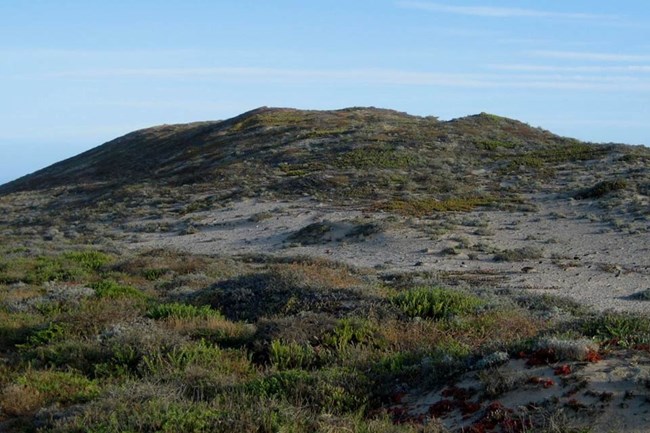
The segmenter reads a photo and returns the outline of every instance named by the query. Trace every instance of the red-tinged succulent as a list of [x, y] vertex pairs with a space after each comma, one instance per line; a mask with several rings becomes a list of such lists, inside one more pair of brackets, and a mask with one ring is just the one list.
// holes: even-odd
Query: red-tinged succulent
[[577, 410], [582, 409], [587, 407], [586, 405], [580, 402], [576, 399], [569, 399], [571, 400], [567, 401], [566, 406], [572, 409]]
[[426, 416], [422, 414], [416, 416], [409, 414], [407, 410], [403, 407], [397, 406], [386, 409], [386, 413], [391, 416], [393, 424], [423, 424], [425, 420]]
[[466, 400], [472, 397], [476, 392], [476, 390], [472, 388], [462, 388], [455, 386], [450, 386], [443, 390], [441, 394], [444, 397], [453, 398], [457, 400]]
[[482, 422], [478, 422], [468, 427], [463, 428], [460, 433], [486, 433], [486, 427], [484, 423]]
[[402, 415], [406, 413], [406, 411], [404, 407], [396, 406], [395, 407], [391, 407], [387, 409], [388, 412], [393, 414], [394, 415]]
[[554, 369], [554, 374], [557, 376], [565, 376], [571, 374], [572, 370], [570, 365], [566, 364], [563, 365], [558, 367]]
[[526, 365], [530, 366], [534, 366], [547, 365], [556, 362], [557, 358], [555, 350], [547, 348], [543, 348], [535, 351], [528, 356], [527, 359]]
[[498, 423], [506, 419], [512, 411], [512, 410], [505, 407], [499, 402], [493, 402], [486, 408], [483, 420], [485, 421]]
[[429, 412], [432, 416], [437, 417], [441, 417], [447, 414], [455, 409], [456, 405], [452, 400], [444, 399], [435, 403], [429, 407]]
[[597, 351], [593, 350], [589, 350], [585, 358], [587, 360], [586, 361], [594, 363], [601, 361], [602, 359], [600, 355]]
[[528, 381], [528, 383], [537, 385], [541, 385], [545, 388], [549, 388], [555, 385], [555, 383], [552, 379], [540, 377], [534, 376], [536, 377], [531, 377]]
[[392, 403], [397, 404], [401, 403], [403, 398], [407, 395], [406, 394], [405, 392], [394, 392], [390, 397]]
[[463, 401], [458, 403], [458, 406], [460, 410], [463, 415], [467, 415], [472, 414], [476, 412], [481, 409], [481, 404], [477, 402], [471, 402]]

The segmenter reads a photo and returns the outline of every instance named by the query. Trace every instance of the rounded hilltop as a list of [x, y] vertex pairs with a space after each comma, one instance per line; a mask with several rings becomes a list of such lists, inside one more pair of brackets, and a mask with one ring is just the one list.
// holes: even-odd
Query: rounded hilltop
[[478, 191], [487, 195], [501, 192], [501, 185], [510, 178], [517, 178], [517, 188], [526, 188], [532, 181], [542, 183], [541, 187], [552, 187], [556, 175], [562, 176], [567, 169], [607, 166], [625, 156], [628, 163], [647, 157], [647, 150], [618, 145], [597, 145], [559, 136], [515, 120], [484, 113], [441, 122], [433, 116], [419, 117], [396, 111], [371, 107], [356, 107], [326, 111], [260, 107], [227, 120], [156, 126], [132, 132], [88, 151], [1, 186], [0, 194], [57, 188], [91, 191], [101, 194], [145, 183], [162, 187], [180, 187], [192, 185], [195, 190], [219, 188], [237, 196], [267, 195], [278, 196], [310, 194], [331, 197], [364, 197], [376, 200], [386, 199], [402, 191], [434, 196], [438, 199]]

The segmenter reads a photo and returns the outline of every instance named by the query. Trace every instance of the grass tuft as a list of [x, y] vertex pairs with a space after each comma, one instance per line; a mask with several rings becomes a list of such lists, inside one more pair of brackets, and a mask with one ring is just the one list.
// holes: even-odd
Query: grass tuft
[[436, 320], [449, 318], [454, 315], [462, 316], [474, 312], [480, 306], [485, 303], [478, 297], [455, 290], [443, 288], [435, 288], [421, 287], [402, 292], [392, 298], [392, 303], [402, 310], [407, 316], [412, 317], [430, 318]]
[[144, 300], [148, 296], [141, 291], [131, 286], [123, 285], [111, 280], [102, 280], [92, 284], [89, 286], [94, 289], [97, 297], [114, 299], [119, 298], [127, 298]]
[[218, 311], [213, 309], [206, 305], [198, 307], [193, 305], [177, 303], [167, 303], [165, 304], [159, 304], [153, 307], [147, 312], [147, 316], [154, 319], [164, 319], [168, 318], [177, 319], [223, 319], [223, 315]]

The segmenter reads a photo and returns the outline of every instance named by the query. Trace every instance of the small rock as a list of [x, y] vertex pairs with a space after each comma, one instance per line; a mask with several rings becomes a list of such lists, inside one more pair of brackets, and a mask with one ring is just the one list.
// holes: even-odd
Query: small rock
[[527, 266], [525, 267], [524, 267], [520, 270], [524, 273], [533, 273], [537, 272], [537, 269], [535, 267]]

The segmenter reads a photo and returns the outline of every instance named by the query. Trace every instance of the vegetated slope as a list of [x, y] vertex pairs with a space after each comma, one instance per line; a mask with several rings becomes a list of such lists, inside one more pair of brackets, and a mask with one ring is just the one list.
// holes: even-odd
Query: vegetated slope
[[[620, 300], [628, 284], [634, 291], [628, 302], [647, 303], [647, 229], [650, 180], [648, 149], [617, 145], [595, 145], [557, 136], [514, 120], [483, 114], [446, 122], [384, 110], [357, 108], [323, 112], [264, 108], [221, 122], [157, 127], [135, 132], [0, 188], [0, 431], [160, 431], [293, 431], [448, 432], [464, 427], [469, 431], [583, 431], [593, 424], [605, 431], [642, 431], [648, 389], [650, 320], [646, 315], [590, 311], [580, 303], [562, 296], [556, 281], [579, 281], [600, 291]], [[439, 214], [420, 219], [325, 206], [312, 200], [264, 201], [306, 196], [323, 201], [422, 216], [435, 212], [488, 207], [540, 211], [535, 214], [490, 212], [461, 215]], [[357, 259], [380, 249], [408, 257], [392, 269], [383, 255], [379, 266], [365, 266]], [[139, 241], [151, 235], [158, 240], [178, 240], [205, 253], [176, 251], [173, 243], [162, 242], [147, 250]], [[591, 207], [636, 213], [616, 223], [617, 233], [602, 225], [611, 215]], [[224, 232], [252, 245], [270, 244], [275, 251], [235, 250]], [[328, 259], [303, 253], [313, 239]], [[348, 232], [340, 239], [326, 239], [323, 232], [339, 232], [342, 225]], [[587, 247], [594, 229], [607, 239]], [[579, 224], [583, 230], [560, 239]], [[572, 208], [571, 215], [548, 212]], [[338, 248], [356, 255], [335, 255]], [[264, 199], [234, 202], [247, 196]]]
[[133, 199], [134, 191], [146, 191], [149, 198], [181, 193], [189, 202], [200, 193], [214, 202], [243, 197], [292, 197], [308, 195], [321, 199], [387, 202], [386, 209], [422, 208], [426, 211], [428, 203], [450, 200], [468, 200], [470, 205], [498, 201], [517, 201], [516, 194], [563, 187], [585, 169], [614, 176], [647, 166], [650, 155], [648, 149], [617, 145], [596, 145], [562, 137], [517, 121], [484, 113], [444, 122], [432, 117], [417, 117], [394, 111], [372, 108], [351, 108], [333, 111], [311, 111], [263, 107], [225, 121], [159, 126], [134, 132], [0, 187], [0, 194], [30, 191], [57, 190], [53, 206], [65, 204], [67, 209], [99, 202], [110, 205]]

